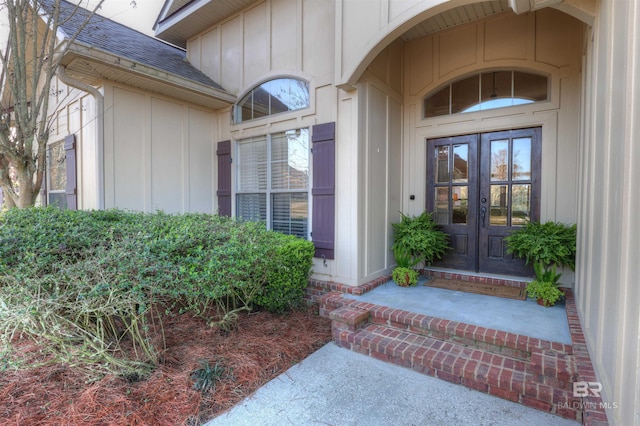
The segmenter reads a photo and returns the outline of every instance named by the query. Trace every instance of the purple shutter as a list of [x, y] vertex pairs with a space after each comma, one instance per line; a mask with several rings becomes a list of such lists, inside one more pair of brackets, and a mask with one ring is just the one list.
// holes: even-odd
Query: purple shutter
[[217, 192], [218, 204], [218, 214], [222, 216], [231, 216], [231, 176], [232, 172], [231, 167], [231, 141], [227, 140], [227, 141], [218, 142], [217, 147], [218, 169], [218, 188]]
[[335, 223], [335, 122], [313, 125], [312, 133], [313, 173], [312, 204], [312, 240], [316, 248], [315, 257], [323, 257], [327, 259], [334, 259]]
[[67, 209], [73, 210], [77, 210], [77, 188], [76, 153], [76, 146], [75, 135], [67, 135], [64, 142], [66, 175], [67, 179], [65, 191], [66, 197]]

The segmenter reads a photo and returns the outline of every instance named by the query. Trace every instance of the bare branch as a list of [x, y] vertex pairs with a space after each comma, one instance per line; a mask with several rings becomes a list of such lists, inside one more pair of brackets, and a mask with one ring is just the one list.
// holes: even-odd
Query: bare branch
[[[9, 29], [6, 54], [0, 55], [2, 73], [0, 79], [4, 104], [0, 106], [0, 186], [19, 208], [33, 205], [43, 183], [46, 169], [46, 149], [54, 114], [49, 114], [52, 82], [64, 57], [83, 31], [89, 31], [87, 27], [105, 0], [100, 0], [91, 11], [82, 7], [85, 0], [77, 0], [73, 3], [60, 0], [0, 0], [0, 8], [4, 7], [8, 15]], [[59, 31], [64, 24], [65, 31]]]

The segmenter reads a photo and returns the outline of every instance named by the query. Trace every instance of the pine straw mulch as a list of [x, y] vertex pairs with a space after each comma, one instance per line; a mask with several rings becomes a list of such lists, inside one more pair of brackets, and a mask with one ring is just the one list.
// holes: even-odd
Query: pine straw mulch
[[[235, 329], [228, 333], [206, 326], [205, 322], [188, 314], [166, 317], [164, 325], [167, 349], [162, 363], [150, 376], [135, 382], [110, 374], [95, 382], [87, 381], [86, 375], [65, 365], [52, 364], [34, 369], [15, 371], [10, 369], [3, 371], [0, 364], [0, 425], [194, 425], [201, 424], [231, 407], [258, 388], [319, 348], [331, 339], [330, 321], [309, 310], [278, 316], [263, 312], [241, 315]], [[193, 388], [194, 382], [190, 375], [201, 366], [204, 360], [213, 365], [220, 360], [233, 374], [219, 381], [214, 391], [203, 393]], [[29, 340], [18, 341], [21, 359], [28, 362], [42, 361], [38, 346]]]

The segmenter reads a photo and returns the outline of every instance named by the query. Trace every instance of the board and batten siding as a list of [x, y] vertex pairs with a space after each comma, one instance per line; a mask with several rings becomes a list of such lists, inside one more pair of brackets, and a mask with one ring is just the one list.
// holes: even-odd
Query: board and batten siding
[[105, 207], [118, 208], [150, 212], [161, 210], [167, 213], [197, 212], [212, 213], [217, 210], [215, 192], [217, 176], [213, 173], [216, 169], [214, 143], [217, 117], [214, 113], [190, 105], [120, 86], [106, 85], [105, 90], [105, 127], [104, 150], [105, 172]]

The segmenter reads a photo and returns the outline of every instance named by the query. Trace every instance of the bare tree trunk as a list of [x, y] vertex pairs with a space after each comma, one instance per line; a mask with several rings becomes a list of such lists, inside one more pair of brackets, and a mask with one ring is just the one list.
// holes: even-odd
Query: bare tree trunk
[[8, 209], [11, 209], [16, 207], [13, 197], [9, 195], [11, 191], [11, 188], [7, 186], [3, 185], [1, 185], [4, 196], [4, 207]]
[[33, 196], [33, 176], [26, 171], [22, 171], [18, 173], [18, 180], [20, 187], [20, 191], [18, 195], [18, 199], [15, 207], [24, 208], [33, 207], [35, 203], [35, 200]]

